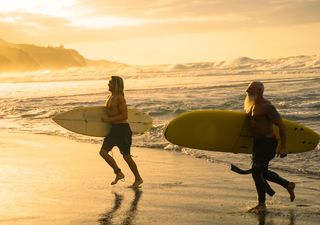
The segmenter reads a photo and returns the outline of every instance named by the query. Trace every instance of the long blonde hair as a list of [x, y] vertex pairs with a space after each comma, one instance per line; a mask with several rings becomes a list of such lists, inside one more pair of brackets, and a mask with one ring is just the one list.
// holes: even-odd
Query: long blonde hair
[[250, 96], [247, 94], [244, 101], [244, 109], [246, 113], [250, 113], [250, 110], [251, 112], [253, 106], [255, 103], [256, 96]]
[[111, 76], [111, 81], [114, 87], [114, 94], [118, 95], [119, 94], [123, 95], [124, 97], [124, 84], [123, 79], [119, 76]]
[[264, 88], [264, 86], [262, 82], [258, 81], [254, 81], [249, 84], [249, 88], [251, 86], [253, 86], [258, 92], [253, 95], [248, 95], [248, 92], [244, 102], [244, 108], [246, 112], [246, 113], [250, 113], [250, 112], [252, 109], [253, 105], [254, 105], [256, 100], [259, 96], [263, 96]]

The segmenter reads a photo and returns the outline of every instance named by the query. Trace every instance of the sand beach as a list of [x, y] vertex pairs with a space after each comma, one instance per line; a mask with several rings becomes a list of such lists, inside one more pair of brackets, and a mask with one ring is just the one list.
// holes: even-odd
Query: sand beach
[[[164, 136], [170, 121], [184, 113], [200, 110], [218, 110], [243, 112], [251, 81], [261, 81], [265, 87], [253, 91], [255, 107], [251, 111], [256, 127], [265, 127], [259, 136], [272, 136], [269, 121], [278, 118], [274, 112], [264, 118], [259, 102], [263, 89], [263, 96], [274, 105], [282, 118], [305, 126], [320, 134], [320, 5], [320, 1], [202, 1], [112, 1], [90, 0], [24, 1], [2, 1], [0, 13], [0, 225], [320, 225], [320, 144], [313, 141], [304, 127], [293, 127], [287, 131], [298, 136], [287, 135], [289, 157], [272, 159], [268, 168], [291, 182], [295, 182], [295, 201], [291, 203], [288, 191], [279, 185], [269, 182], [275, 193], [274, 197], [266, 196], [267, 209], [262, 213], [247, 212], [258, 203], [256, 189], [251, 175], [240, 175], [230, 170], [231, 163], [243, 169], [251, 168], [251, 155], [237, 154], [213, 151], [205, 151], [189, 148], [182, 143], [175, 145]], [[116, 117], [105, 123], [117, 123], [126, 120], [124, 104], [130, 109], [139, 110], [152, 118], [152, 126], [144, 133], [133, 134], [131, 152], [144, 181], [140, 188], [132, 189], [134, 177], [117, 148], [111, 152], [125, 176], [125, 180], [111, 186], [116, 174], [99, 155], [102, 139], [60, 125], [52, 118], [75, 109], [108, 106], [108, 116]], [[183, 125], [178, 132], [183, 142], [188, 139], [184, 133], [200, 135], [197, 144], [219, 140], [230, 143], [235, 124], [230, 118], [224, 122], [219, 119], [221, 126], [213, 131], [204, 126]], [[73, 114], [62, 122], [90, 131], [90, 119], [94, 120], [93, 130], [97, 130], [102, 117], [83, 112], [77, 117]], [[237, 143], [241, 143], [240, 148], [246, 149], [242, 142], [247, 135], [243, 126]], [[299, 151], [316, 147], [311, 151], [291, 155], [293, 147]], [[136, 125], [141, 128], [150, 123], [137, 120]], [[218, 124], [210, 119], [205, 119], [204, 125]], [[198, 145], [193, 148], [208, 149]], [[234, 150], [234, 145], [224, 150]], [[297, 141], [290, 146], [291, 139]], [[226, 124], [232, 124], [227, 130]]]
[[318, 224], [320, 216], [319, 181], [305, 177], [300, 177], [281, 173], [287, 178], [296, 182], [296, 202], [290, 202], [288, 193], [279, 186], [273, 185], [277, 193], [273, 198], [268, 197], [268, 211], [263, 214], [248, 213], [247, 209], [256, 204], [256, 195], [251, 177], [237, 175], [229, 170], [229, 165], [211, 163], [202, 159], [198, 159], [176, 152], [170, 152], [162, 150], [142, 148], [133, 148], [132, 152], [138, 165], [144, 180], [142, 187], [138, 189], [127, 188], [133, 181], [133, 177], [117, 149], [113, 149], [113, 155], [119, 163], [126, 176], [125, 181], [111, 187], [110, 182], [114, 179], [112, 171], [100, 157], [98, 153], [100, 145], [80, 142], [61, 137], [21, 133], [2, 133], [0, 144], [1, 148], [0, 155], [0, 197], [2, 204], [0, 211], [0, 224], [6, 225], [25, 224], [35, 225], [72, 224], [120, 224], [157, 225], [174, 224], [181, 225], [188, 224], [192, 225], [199, 224], [207, 225], [212, 224], [286, 224], [291, 225], [310, 224]]

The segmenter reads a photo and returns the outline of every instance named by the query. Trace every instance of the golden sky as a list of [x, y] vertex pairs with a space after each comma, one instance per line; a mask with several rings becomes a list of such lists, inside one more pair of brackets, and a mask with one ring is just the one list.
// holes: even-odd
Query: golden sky
[[256, 58], [272, 58], [306, 54], [320, 54], [320, 0], [179, 0], [44, 0], [0, 0], [0, 38], [12, 43], [30, 43], [45, 46], [49, 44], [53, 46], [63, 44], [67, 48], [74, 48], [87, 58], [94, 59], [104, 59], [132, 64], [153, 64], [227, 60], [241, 56]]

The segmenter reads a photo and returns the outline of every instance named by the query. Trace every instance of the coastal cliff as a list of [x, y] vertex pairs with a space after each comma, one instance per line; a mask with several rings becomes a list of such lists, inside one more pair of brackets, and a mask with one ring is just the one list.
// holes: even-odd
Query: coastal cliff
[[58, 70], [73, 67], [100, 66], [106, 67], [121, 66], [128, 66], [125, 64], [115, 62], [111, 62], [106, 60], [93, 60], [87, 59], [83, 56], [77, 51], [73, 49], [67, 49], [62, 45], [55, 47], [50, 46], [44, 47], [34, 45], [30, 44], [18, 44], [10, 43], [4, 40], [0, 39], [0, 72], [11, 72], [30, 71], [46, 69], [54, 70]]

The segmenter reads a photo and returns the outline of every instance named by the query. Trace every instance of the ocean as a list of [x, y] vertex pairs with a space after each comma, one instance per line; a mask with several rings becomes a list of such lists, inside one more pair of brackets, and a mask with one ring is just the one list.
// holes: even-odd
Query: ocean
[[[82, 142], [101, 143], [102, 139], [72, 133], [59, 126], [52, 121], [52, 117], [57, 114], [78, 107], [104, 105], [105, 101], [108, 96], [108, 78], [112, 75], [119, 75], [123, 77], [125, 82], [125, 95], [129, 107], [139, 109], [153, 117], [154, 123], [152, 129], [144, 134], [133, 136], [133, 146], [149, 148], [150, 150], [159, 149], [178, 152], [210, 162], [228, 165], [233, 163], [246, 168], [250, 167], [250, 155], [203, 151], [175, 146], [166, 141], [163, 135], [164, 128], [169, 121], [181, 113], [194, 110], [207, 109], [217, 109], [243, 111], [243, 102], [246, 95], [245, 91], [249, 83], [254, 80], [259, 80], [265, 83], [265, 97], [273, 103], [284, 118], [304, 124], [320, 133], [320, 67], [314, 67], [303, 70], [292, 67], [285, 67], [288, 69], [271, 69], [265, 65], [263, 69], [252, 66], [240, 67], [217, 68], [213, 63], [196, 63], [192, 64], [161, 65], [151, 66], [135, 66], [107, 69], [101, 67], [73, 68], [61, 71], [41, 71], [18, 73], [0, 73], [0, 130], [10, 132], [22, 132], [61, 136]], [[319, 144], [316, 149], [309, 152], [291, 155], [284, 159], [273, 159], [270, 168], [316, 179], [320, 178], [319, 164], [320, 160]]]

